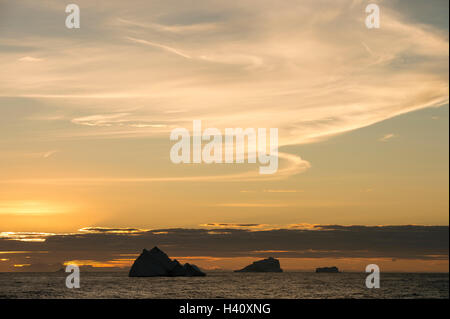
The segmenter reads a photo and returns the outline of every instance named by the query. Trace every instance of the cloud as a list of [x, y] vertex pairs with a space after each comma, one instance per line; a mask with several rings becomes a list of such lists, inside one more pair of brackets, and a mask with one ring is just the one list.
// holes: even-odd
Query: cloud
[[75, 118], [71, 120], [72, 123], [80, 125], [95, 127], [109, 127], [114, 126], [123, 127], [123, 126], [139, 128], [164, 128], [168, 125], [165, 124], [150, 122], [139, 120], [139, 116], [134, 116], [129, 113], [115, 113], [113, 114], [99, 114], [80, 117]]
[[147, 23], [138, 21], [134, 21], [127, 19], [122, 18], [118, 18], [113, 24], [121, 24], [127, 26], [142, 28], [148, 29], [152, 29], [163, 32], [176, 33], [184, 34], [189, 33], [195, 33], [211, 31], [215, 30], [220, 26], [216, 23], [200, 23], [184, 25], [179, 24], [173, 25], [166, 25], [155, 23]]
[[258, 192], [269, 193], [300, 193], [304, 192], [303, 190], [293, 189], [266, 189], [261, 191], [251, 190], [240, 190], [241, 193], [254, 193]]
[[263, 191], [263, 192], [268, 193], [300, 193], [304, 192], [303, 190], [289, 189], [268, 189]]
[[[92, 260], [98, 263], [114, 260], [122, 264], [126, 262], [122, 258], [129, 259], [126, 263], [130, 264], [134, 256], [144, 249], [157, 245], [172, 256], [208, 256], [213, 258], [262, 257], [273, 255], [280, 258], [386, 258], [434, 260], [448, 260], [449, 226], [423, 226], [415, 225], [393, 226], [369, 226], [317, 225], [297, 224], [304, 225], [296, 230], [292, 224], [290, 228], [277, 228], [265, 229], [263, 224], [210, 223], [199, 229], [188, 229], [180, 228], [141, 230], [134, 228], [119, 228], [95, 227], [98, 231], [82, 231], [71, 234], [35, 234], [45, 237], [44, 241], [19, 241], [13, 236], [25, 236], [25, 234], [8, 232], [8, 236], [0, 237], [0, 250], [3, 258], [14, 258], [13, 262], [18, 264], [29, 263], [23, 256], [38, 258], [45, 263], [65, 262], [71, 260]], [[13, 253], [20, 251], [29, 253]]]
[[[56, 234], [49, 233], [35, 232], [0, 232], [0, 238], [3, 239], [19, 241], [28, 242], [43, 242], [49, 237]], [[14, 252], [17, 253], [19, 252]]]
[[139, 183], [162, 182], [224, 182], [247, 181], [254, 181], [277, 180], [284, 179], [303, 172], [311, 167], [309, 162], [296, 155], [279, 152], [279, 158], [286, 160], [275, 174], [267, 175], [260, 175], [257, 169], [240, 173], [235, 173], [219, 175], [184, 176], [160, 177], [99, 177], [58, 178], [50, 179], [43, 178], [37, 179], [20, 179], [0, 180], [0, 183], [35, 184], [59, 184], [63, 185], [68, 184], [99, 184], [122, 183]]
[[118, 228], [98, 227], [86, 227], [79, 229], [80, 232], [87, 233], [108, 233], [121, 234], [125, 234], [142, 233], [148, 231], [148, 230], [133, 228]]
[[18, 61], [23, 62], [38, 62], [44, 60], [40, 58], [37, 58], [29, 56], [24, 56], [26, 57], [19, 58]]
[[386, 142], [390, 140], [395, 137], [396, 137], [396, 135], [391, 133], [387, 134], [386, 134], [381, 138], [378, 140], [381, 142]]
[[55, 154], [59, 152], [58, 150], [50, 150], [52, 151], [48, 151], [42, 154], [43, 159], [44, 158], [48, 158]]
[[146, 45], [155, 47], [160, 48], [169, 52], [177, 55], [187, 59], [191, 59], [191, 56], [179, 50], [166, 45], [161, 44], [149, 41], [143, 39], [139, 39], [130, 37], [127, 37], [128, 40], [138, 43]]
[[[58, 98], [59, 108], [71, 115], [89, 109], [94, 114], [113, 115], [121, 112], [124, 104], [143, 105], [139, 120], [128, 125], [112, 124], [116, 119], [85, 119], [77, 124], [95, 124], [90, 131], [72, 127], [62, 134], [52, 134], [53, 139], [101, 136], [108, 138], [163, 135], [174, 126], [184, 127], [194, 118], [208, 121], [208, 127], [279, 127], [280, 146], [318, 142], [342, 133], [362, 128], [401, 114], [428, 107], [435, 107], [448, 103], [448, 38], [444, 31], [433, 26], [411, 22], [406, 12], [396, 10], [393, 4], [383, 2], [383, 22], [380, 30], [367, 30], [364, 24], [364, 3], [347, 0], [322, 5], [320, 1], [307, 0], [302, 2], [287, 0], [281, 6], [275, 1], [266, 1], [257, 7], [250, 2], [204, 2], [195, 7], [183, 2], [176, 6], [149, 1], [134, 9], [119, 1], [108, 3], [114, 10], [99, 11], [87, 1], [81, 1], [80, 6], [87, 5], [98, 22], [89, 26], [89, 35], [81, 39], [60, 37], [59, 27], [35, 35], [24, 32], [21, 26], [12, 25], [4, 40], [5, 46], [13, 48], [26, 43], [33, 48], [33, 56], [46, 56], [40, 63], [19, 63], [24, 53], [1, 48], [0, 65], [4, 75], [0, 81], [0, 97], [28, 97], [50, 105]], [[138, 130], [141, 125], [170, 124], [155, 131]], [[128, 15], [118, 20], [116, 14], [125, 9]], [[30, 2], [30, 6], [45, 10], [41, 5]], [[166, 110], [181, 109], [183, 113], [171, 113]]]
[[218, 228], [237, 229], [260, 229], [268, 227], [270, 225], [265, 224], [245, 223], [210, 223], [206, 224], [202, 224], [199, 226], [203, 227], [212, 228]]
[[44, 158], [44, 159], [52, 157], [55, 154], [61, 152], [58, 150], [47, 150], [49, 151], [33, 152], [5, 152], [1, 155], [5, 156], [8, 155], [14, 157], [18, 157], [37, 158]]
[[311, 230], [320, 229], [320, 225], [318, 224], [300, 223], [296, 224], [292, 224], [288, 225], [288, 228], [291, 229], [306, 229]]
[[115, 113], [117, 114], [99, 115], [94, 115], [76, 118], [72, 119], [72, 123], [77, 124], [89, 126], [110, 126], [114, 124], [121, 123], [124, 121], [123, 117], [127, 115], [130, 113]]
[[272, 208], [285, 207], [289, 207], [290, 205], [289, 204], [279, 203], [219, 203], [221, 204], [216, 204], [212, 206], [219, 207], [231, 207], [250, 208], [256, 207], [263, 208]]

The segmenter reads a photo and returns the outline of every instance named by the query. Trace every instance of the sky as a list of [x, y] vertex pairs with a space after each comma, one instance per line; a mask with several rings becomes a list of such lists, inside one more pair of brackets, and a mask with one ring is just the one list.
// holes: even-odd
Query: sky
[[[367, 0], [316, 1], [247, 0], [234, 3], [223, 1], [77, 1], [81, 11], [81, 28], [65, 28], [65, 3], [58, 1], [0, 1], [0, 193], [0, 271], [55, 270], [71, 261], [92, 269], [128, 267], [143, 248], [158, 246], [170, 255], [208, 269], [233, 269], [270, 255], [278, 258], [287, 270], [310, 270], [322, 265], [337, 265], [349, 271], [364, 271], [366, 264], [377, 263], [388, 271], [448, 271], [449, 180], [448, 1], [393, 0], [376, 2], [382, 12], [380, 29], [368, 29], [365, 24]], [[192, 120], [201, 120], [203, 128], [279, 128], [279, 170], [273, 175], [259, 175], [259, 164], [175, 164], [170, 161], [170, 131], [179, 127], [192, 130]]]

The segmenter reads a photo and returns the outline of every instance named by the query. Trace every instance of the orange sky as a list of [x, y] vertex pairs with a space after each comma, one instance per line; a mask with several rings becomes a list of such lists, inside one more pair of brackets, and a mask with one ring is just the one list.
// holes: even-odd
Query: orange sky
[[[293, 225], [400, 225], [449, 226], [448, 175], [448, 10], [432, 7], [429, 12], [415, 2], [409, 2], [407, 10], [393, 2], [382, 2], [382, 25], [378, 30], [365, 28], [365, 1], [345, 0], [323, 4], [319, 1], [243, 1], [232, 3], [219, 0], [207, 3], [143, 1], [133, 8], [122, 1], [78, 1], [83, 19], [80, 29], [66, 29], [63, 23], [65, 5], [56, 0], [43, 3], [27, 0], [2, 5], [0, 12], [0, 69], [0, 251], [16, 250], [21, 240], [47, 242], [58, 235], [77, 234], [86, 227], [133, 228], [146, 230], [224, 228], [217, 224], [256, 224], [249, 230], [292, 229]], [[279, 168], [276, 174], [263, 176], [258, 173], [259, 164], [175, 164], [170, 161], [169, 152], [174, 143], [169, 140], [171, 130], [180, 127], [192, 130], [193, 120], [201, 120], [204, 128], [279, 128]], [[432, 233], [429, 252], [439, 251], [439, 259], [426, 256], [426, 249], [407, 257], [377, 251], [373, 255], [391, 271], [448, 271], [448, 260], [442, 260], [442, 247]], [[350, 270], [358, 270], [371, 256], [349, 258], [346, 250], [335, 263], [331, 257], [280, 258], [287, 269], [312, 269], [319, 263], [340, 265]], [[103, 264], [105, 260], [57, 254], [55, 258], [15, 255], [0, 259], [0, 271], [16, 265], [65, 263], [69, 260], [91, 260], [91, 264]], [[217, 261], [202, 259], [195, 262], [206, 268], [236, 268], [256, 256], [216, 256]], [[130, 253], [159, 242], [138, 243]]]

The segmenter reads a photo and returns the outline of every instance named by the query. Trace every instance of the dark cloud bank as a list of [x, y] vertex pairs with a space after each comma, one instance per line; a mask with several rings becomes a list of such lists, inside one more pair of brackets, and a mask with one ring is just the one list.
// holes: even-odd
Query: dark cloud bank
[[325, 226], [316, 226], [311, 229], [280, 229], [253, 231], [246, 229], [186, 229], [180, 228], [172, 229], [142, 230], [131, 228], [87, 228], [78, 233], [48, 236], [44, 242], [27, 242], [0, 238], [0, 251], [29, 251], [33, 258], [45, 258], [47, 263], [78, 259], [109, 260], [130, 254], [140, 253], [143, 248], [150, 248], [157, 245], [172, 256], [253, 257], [263, 257], [271, 255], [288, 258], [387, 258], [448, 260], [449, 226], [350, 226], [329, 225]]

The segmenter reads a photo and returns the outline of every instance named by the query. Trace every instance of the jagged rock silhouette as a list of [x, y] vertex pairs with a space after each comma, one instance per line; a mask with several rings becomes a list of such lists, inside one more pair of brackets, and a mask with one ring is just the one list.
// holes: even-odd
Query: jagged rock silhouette
[[166, 253], [165, 253], [156, 246], [153, 249], [149, 250], [144, 249], [140, 256], [134, 261], [129, 273], [129, 277], [143, 277], [166, 276], [207, 276], [197, 266], [186, 263], [185, 265], [181, 265], [177, 260], [171, 260]]

